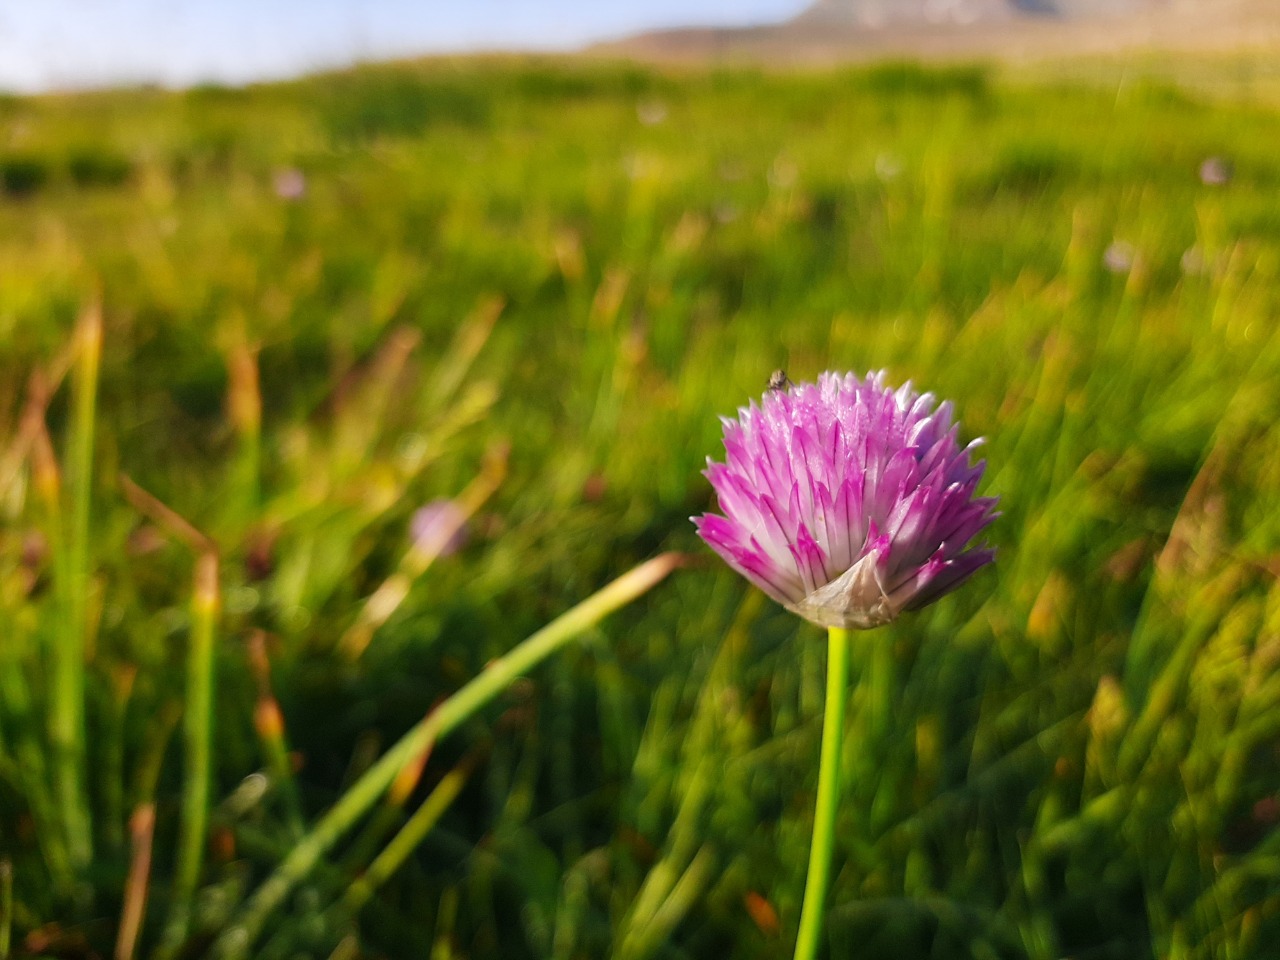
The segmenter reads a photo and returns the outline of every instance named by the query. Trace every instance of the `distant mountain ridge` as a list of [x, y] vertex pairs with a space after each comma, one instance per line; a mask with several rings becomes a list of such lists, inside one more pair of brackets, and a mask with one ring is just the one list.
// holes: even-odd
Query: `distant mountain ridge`
[[982, 21], [1005, 20], [1020, 16], [1044, 16], [1065, 19], [1079, 19], [1099, 17], [1119, 17], [1172, 6], [1172, 0], [816, 0], [792, 21], [801, 24], [831, 24], [871, 28], [906, 23], [966, 25]]
[[876, 28], [907, 23], [956, 24], [965, 25], [981, 21], [1004, 20], [1017, 14], [1014, 3], [1009, 0], [817, 0], [813, 4], [800, 13], [792, 22], [803, 25], [826, 25], [848, 27]]
[[1280, 0], [817, 0], [788, 22], [741, 28], [685, 28], [653, 31], [590, 47], [591, 54], [655, 60], [764, 62], [782, 64], [822, 64], [896, 57], [931, 59], [981, 58], [1018, 59], [1110, 54], [1138, 49], [1227, 53], [1245, 50], [1280, 51]]

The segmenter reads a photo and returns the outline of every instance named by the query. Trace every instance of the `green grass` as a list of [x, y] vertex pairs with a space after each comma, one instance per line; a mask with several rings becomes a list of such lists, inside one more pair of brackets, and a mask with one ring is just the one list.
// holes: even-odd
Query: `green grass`
[[[839, 73], [688, 72], [535, 61], [374, 68], [243, 90], [137, 91], [0, 100], [0, 940], [22, 956], [768, 958], [788, 956], [799, 916], [816, 783], [825, 658], [821, 633], [756, 595], [698, 544], [687, 518], [713, 502], [700, 468], [719, 443], [719, 423], [782, 366], [798, 381], [826, 369], [881, 368], [955, 401], [967, 436], [987, 436], [988, 490], [1003, 497], [998, 563], [957, 594], [855, 649], [847, 724], [829, 926], [833, 958], [1265, 958], [1280, 935], [1280, 483], [1280, 154], [1280, 112], [1127, 78], [1120, 88], [895, 64]], [[667, 549], [701, 558], [483, 700], [447, 700], [521, 642], [634, 565]], [[406, 532], [417, 505], [458, 496], [473, 516], [460, 554], [422, 557]], [[406, 769], [378, 760], [443, 701], [452, 733]], [[1235, 165], [1229, 185], [1204, 186], [1196, 170], [1212, 154]], [[305, 174], [305, 196], [283, 200], [272, 183], [287, 168]], [[1128, 244], [1129, 269], [1105, 266], [1114, 243]], [[90, 344], [101, 304], [101, 357]]]

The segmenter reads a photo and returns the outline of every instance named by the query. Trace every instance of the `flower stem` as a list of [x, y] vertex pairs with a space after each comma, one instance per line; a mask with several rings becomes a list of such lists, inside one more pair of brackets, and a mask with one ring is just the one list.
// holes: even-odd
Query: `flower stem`
[[834, 842], [834, 828], [839, 799], [840, 765], [846, 705], [851, 642], [849, 630], [829, 627], [828, 676], [817, 797], [807, 877], [794, 960], [812, 960], [816, 955], [823, 924]]

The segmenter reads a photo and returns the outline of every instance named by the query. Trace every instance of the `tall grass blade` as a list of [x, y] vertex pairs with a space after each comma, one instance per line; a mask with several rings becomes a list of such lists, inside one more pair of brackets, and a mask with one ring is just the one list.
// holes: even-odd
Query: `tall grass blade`
[[85, 663], [88, 645], [89, 546], [95, 430], [95, 410], [102, 341], [102, 316], [96, 303], [83, 314], [77, 329], [77, 353], [72, 375], [72, 414], [67, 457], [67, 471], [71, 497], [70, 522], [56, 550], [62, 558], [58, 575], [63, 610], [54, 642], [50, 729], [55, 761], [55, 792], [72, 865], [79, 870], [87, 866], [92, 856], [92, 826], [84, 783], [85, 743]]
[[489, 664], [486, 669], [410, 730], [338, 800], [268, 879], [254, 893], [233, 923], [223, 932], [214, 945], [214, 956], [229, 958], [248, 955], [269, 917], [330, 849], [378, 799], [394, 780], [403, 765], [440, 737], [452, 731], [502, 692], [509, 684], [609, 614], [645, 594], [683, 562], [681, 555], [663, 554], [627, 572], [516, 646], [513, 650]]

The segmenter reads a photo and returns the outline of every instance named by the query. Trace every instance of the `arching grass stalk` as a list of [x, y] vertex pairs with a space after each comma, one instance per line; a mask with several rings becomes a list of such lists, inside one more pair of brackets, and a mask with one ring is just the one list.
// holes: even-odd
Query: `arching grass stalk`
[[816, 805], [805, 891], [794, 957], [798, 960], [811, 960], [816, 954], [822, 931], [834, 844], [834, 828], [840, 795], [840, 764], [848, 689], [851, 631], [832, 626], [828, 631], [828, 656], [826, 694]]
[[609, 614], [641, 596], [673, 571], [684, 559], [678, 554], [663, 554], [627, 572], [489, 664], [482, 673], [470, 681], [413, 727], [347, 791], [292, 850], [272, 875], [256, 891], [214, 944], [214, 956], [225, 958], [248, 956], [268, 919], [290, 893], [387, 790], [403, 766], [475, 714], [517, 679]]

